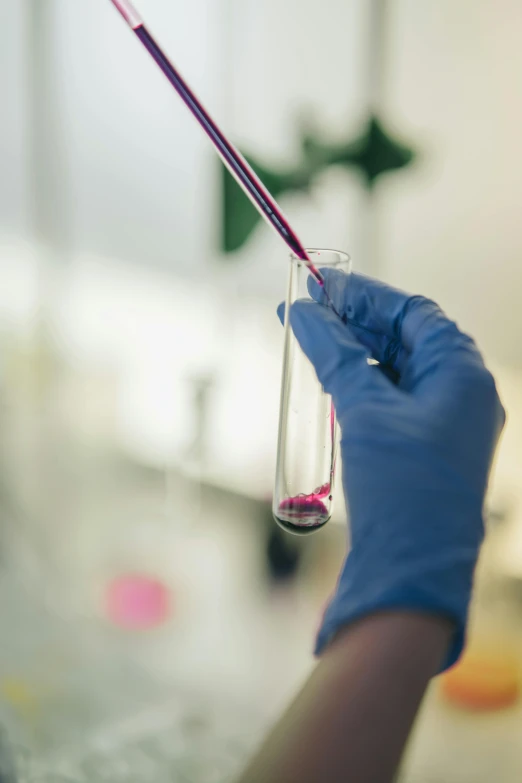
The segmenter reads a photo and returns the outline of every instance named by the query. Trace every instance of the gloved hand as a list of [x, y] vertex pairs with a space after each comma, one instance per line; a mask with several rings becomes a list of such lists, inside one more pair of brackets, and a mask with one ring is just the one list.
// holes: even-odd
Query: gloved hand
[[[344, 490], [349, 511], [351, 547], [317, 638], [316, 654], [320, 654], [339, 628], [367, 614], [388, 610], [415, 610], [449, 617], [455, 622], [455, 635], [446, 666], [453, 664], [462, 652], [474, 570], [483, 536], [483, 503], [494, 449], [506, 418], [493, 379], [473, 341], [448, 320], [435, 303], [419, 296], [410, 296], [357, 273], [348, 276], [336, 270], [322, 269], [326, 288], [340, 319], [326, 305], [323, 291], [310, 276], [309, 289], [314, 301], [299, 300], [290, 308], [291, 326], [302, 348], [314, 366], [321, 384], [332, 396], [342, 434], [341, 445]], [[368, 365], [367, 358], [376, 358], [381, 367]]]

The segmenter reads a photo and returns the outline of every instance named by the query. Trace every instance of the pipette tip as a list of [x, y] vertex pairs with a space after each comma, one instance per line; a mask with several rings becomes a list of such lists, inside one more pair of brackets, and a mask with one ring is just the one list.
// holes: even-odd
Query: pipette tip
[[136, 29], [142, 25], [143, 21], [134, 7], [128, 0], [110, 0], [132, 29]]

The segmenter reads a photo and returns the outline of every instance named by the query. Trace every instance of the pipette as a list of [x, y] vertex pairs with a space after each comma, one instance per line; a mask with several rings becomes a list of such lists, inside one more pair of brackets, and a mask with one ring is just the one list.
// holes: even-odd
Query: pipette
[[[319, 284], [324, 290], [324, 279], [320, 272], [311, 261], [304, 247], [291, 227], [274, 199], [235, 146], [227, 139], [149, 32], [140, 16], [129, 0], [110, 0], [120, 13], [153, 58], [211, 140], [224, 163], [265, 220], [283, 239], [295, 255], [304, 262]], [[327, 300], [331, 303], [325, 291]]]

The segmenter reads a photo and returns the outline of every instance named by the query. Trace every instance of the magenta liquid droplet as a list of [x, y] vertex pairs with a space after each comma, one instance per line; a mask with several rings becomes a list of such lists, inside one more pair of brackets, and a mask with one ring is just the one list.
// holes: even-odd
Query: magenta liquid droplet
[[285, 499], [280, 503], [277, 514], [273, 514], [276, 521], [285, 531], [300, 535], [305, 535], [313, 532], [323, 527], [328, 521], [330, 517], [330, 512], [322, 500], [330, 495], [330, 483], [327, 483], [312, 493], [307, 495], [303, 494]]

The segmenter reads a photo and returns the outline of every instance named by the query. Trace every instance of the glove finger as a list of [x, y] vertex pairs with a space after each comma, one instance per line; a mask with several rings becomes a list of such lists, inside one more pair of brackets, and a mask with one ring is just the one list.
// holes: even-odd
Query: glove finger
[[406, 341], [412, 345], [410, 358], [402, 374], [402, 381], [409, 390], [421, 396], [453, 395], [458, 378], [477, 378], [487, 372], [481, 354], [473, 340], [467, 335], [460, 331], [456, 323], [447, 318], [435, 303], [421, 297], [411, 297], [405, 307], [403, 318], [402, 333]]
[[[469, 364], [483, 367], [483, 360], [473, 341], [459, 330], [455, 323], [448, 319], [436, 303], [421, 296], [412, 296], [378, 281], [358, 274], [346, 275], [338, 270], [322, 268], [326, 290], [344, 321], [349, 324], [359, 340], [368, 347], [375, 359], [383, 364], [391, 366], [403, 376], [402, 387], [409, 391], [415, 390], [426, 376], [431, 376], [443, 367], [447, 369], [463, 361]], [[320, 302], [325, 302], [325, 295], [314, 279], [310, 278], [308, 285], [312, 297]]]
[[319, 380], [326, 391], [331, 394], [340, 420], [344, 412], [354, 405], [363, 401], [368, 401], [372, 395], [382, 396], [396, 391], [391, 382], [374, 367], [368, 365], [369, 352], [353, 335], [350, 330], [330, 309], [307, 300], [300, 300], [290, 307], [290, 322], [295, 335], [303, 351], [313, 365]]
[[[400, 383], [400, 374], [392, 366], [381, 363], [375, 366], [376, 371], [380, 371], [387, 378], [397, 387]], [[284, 325], [285, 317], [285, 309], [286, 305], [283, 301], [277, 308], [277, 314], [282, 325]], [[359, 336], [357, 331], [354, 327], [350, 325], [350, 330], [357, 340]], [[364, 345], [364, 341], [360, 341], [363, 345]]]
[[[390, 329], [386, 329], [378, 320], [378, 313], [374, 315], [372, 311], [368, 306], [367, 297], [361, 285], [361, 281], [369, 281], [371, 279], [354, 273], [349, 275], [339, 270], [327, 268], [321, 268], [325, 284], [323, 289], [311, 275], [308, 279], [308, 290], [313, 299], [321, 304], [327, 304], [326, 291], [336, 310], [344, 322], [350, 325], [354, 334], [361, 343], [368, 348], [373, 358], [381, 364], [391, 367], [393, 371], [400, 374], [408, 358], [408, 353], [397, 336]], [[377, 286], [383, 285], [374, 280]]]
[[[350, 322], [347, 322], [354, 337], [364, 346], [369, 350], [372, 358], [379, 362], [378, 369], [396, 385], [400, 385], [401, 373], [406, 364], [409, 354], [397, 342], [396, 346], [397, 350], [393, 352], [389, 350], [390, 346], [390, 341], [384, 336], [373, 334], [364, 329], [357, 326]], [[277, 314], [282, 325], [284, 325], [285, 319], [285, 303], [281, 302], [277, 309]]]

